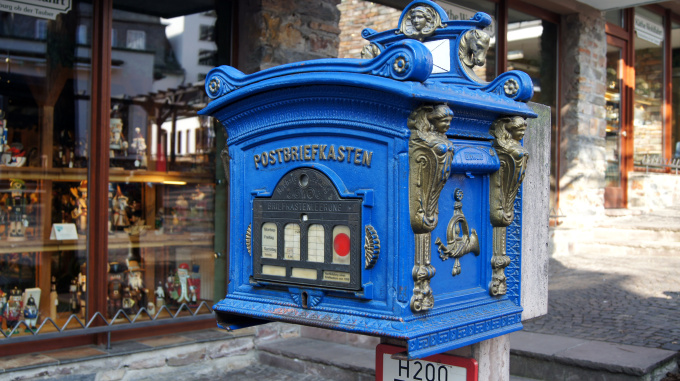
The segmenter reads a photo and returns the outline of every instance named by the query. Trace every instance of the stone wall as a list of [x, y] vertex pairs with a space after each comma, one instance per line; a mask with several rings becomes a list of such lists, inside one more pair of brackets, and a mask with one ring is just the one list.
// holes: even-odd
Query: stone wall
[[368, 42], [361, 37], [362, 29], [370, 28], [379, 32], [396, 28], [401, 11], [390, 7], [362, 0], [342, 0], [338, 7], [341, 13], [340, 22], [340, 39], [339, 58], [360, 58], [360, 53], [362, 49]]
[[606, 164], [605, 153], [605, 141], [606, 123], [605, 119], [606, 49], [605, 21], [602, 15], [594, 16], [583, 14], [573, 14], [562, 17], [562, 58], [563, 68], [561, 76], [562, 86], [560, 161], [560, 211], [568, 217], [564, 221], [579, 221], [578, 216], [600, 214], [604, 213], [604, 185]]
[[237, 68], [247, 74], [283, 64], [306, 60], [337, 57], [340, 31], [338, 27], [340, 12], [337, 6], [340, 0], [298, 0], [288, 1], [266, 0], [239, 0], [238, 23], [239, 22]]
[[628, 207], [645, 210], [655, 210], [664, 209], [670, 206], [680, 206], [680, 192], [677, 191], [680, 189], [680, 174], [653, 173], [635, 172], [629, 172], [628, 185]]

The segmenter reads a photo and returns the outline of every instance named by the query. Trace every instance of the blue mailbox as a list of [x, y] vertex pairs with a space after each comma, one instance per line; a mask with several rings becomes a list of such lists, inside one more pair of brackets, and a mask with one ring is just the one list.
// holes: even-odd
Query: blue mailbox
[[228, 66], [216, 67], [206, 78], [206, 92], [213, 99], [201, 113], [217, 117], [228, 131], [227, 147], [223, 153], [230, 183], [229, 281], [226, 298], [215, 305], [219, 325], [226, 328], [266, 321], [281, 321], [405, 340], [409, 358], [421, 358], [521, 329], [520, 282], [521, 229], [521, 184], [529, 155], [521, 144], [527, 119], [536, 116], [526, 104], [533, 94], [533, 84], [527, 74], [511, 70], [486, 83], [474, 73], [484, 64], [490, 37], [482, 30], [492, 22], [489, 16], [480, 12], [469, 21], [449, 21], [443, 9], [429, 0], [411, 2], [400, 17], [398, 28], [379, 33], [366, 28], [361, 35], [371, 43], [362, 52], [363, 59], [326, 59], [284, 65], [248, 75]]

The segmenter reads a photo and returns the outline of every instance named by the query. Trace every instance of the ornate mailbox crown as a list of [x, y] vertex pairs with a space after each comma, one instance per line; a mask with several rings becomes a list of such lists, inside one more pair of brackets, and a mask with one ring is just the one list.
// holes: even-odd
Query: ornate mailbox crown
[[284, 65], [248, 75], [226, 65], [213, 69], [206, 78], [206, 91], [213, 100], [200, 114], [216, 116], [226, 128], [229, 137], [223, 155], [230, 186], [229, 282], [226, 298], [215, 305], [219, 325], [228, 328], [276, 320], [405, 340], [410, 358], [427, 356], [521, 329], [520, 280], [521, 230], [521, 186], [529, 155], [521, 144], [528, 118], [537, 116], [525, 103], [534, 95], [530, 76], [517, 70], [504, 73], [487, 83], [475, 73], [483, 72], [490, 38], [483, 30], [492, 20], [482, 12], [467, 21], [449, 21], [443, 9], [429, 0], [414, 1], [402, 12], [397, 29], [381, 32], [365, 29], [361, 34], [370, 43], [362, 50], [362, 59], [325, 59]]

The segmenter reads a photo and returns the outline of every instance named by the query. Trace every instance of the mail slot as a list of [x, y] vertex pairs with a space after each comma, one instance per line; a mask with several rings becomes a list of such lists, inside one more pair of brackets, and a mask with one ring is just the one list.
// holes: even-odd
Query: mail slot
[[215, 67], [206, 78], [206, 91], [213, 101], [200, 113], [218, 118], [228, 133], [227, 145], [222, 155], [230, 184], [229, 275], [226, 298], [214, 305], [219, 327], [232, 328], [268, 321], [281, 321], [398, 339], [407, 342], [409, 358], [421, 358], [521, 329], [520, 283], [522, 182], [530, 153], [521, 145], [528, 118], [537, 117], [527, 104], [533, 94], [533, 85], [527, 74], [511, 70], [486, 83], [475, 74], [484, 61], [490, 38], [482, 29], [491, 24], [491, 17], [480, 12], [468, 21], [451, 21], [437, 4], [423, 0], [412, 2], [403, 12], [396, 29], [378, 32], [366, 28], [361, 34], [368, 42], [361, 59], [324, 59], [279, 66], [249, 75], [227, 66]]

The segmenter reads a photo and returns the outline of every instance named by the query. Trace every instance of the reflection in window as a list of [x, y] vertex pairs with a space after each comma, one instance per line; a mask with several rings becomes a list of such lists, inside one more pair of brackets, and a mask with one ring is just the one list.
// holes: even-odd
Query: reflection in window
[[202, 49], [200, 50], [199, 51], [199, 55], [198, 64], [201, 65], [212, 66], [216, 66], [217, 64], [217, 52], [213, 50], [206, 50]]
[[199, 40], [204, 41], [214, 41], [214, 25], [200, 25]]
[[45, 40], [47, 35], [47, 20], [42, 20], [38, 19], [40, 20], [36, 20], [35, 31], [35, 38], [39, 40]]
[[128, 49], [141, 50], [145, 50], [146, 46], [146, 34], [144, 31], [136, 30], [127, 30], [127, 39], [126, 46]]

